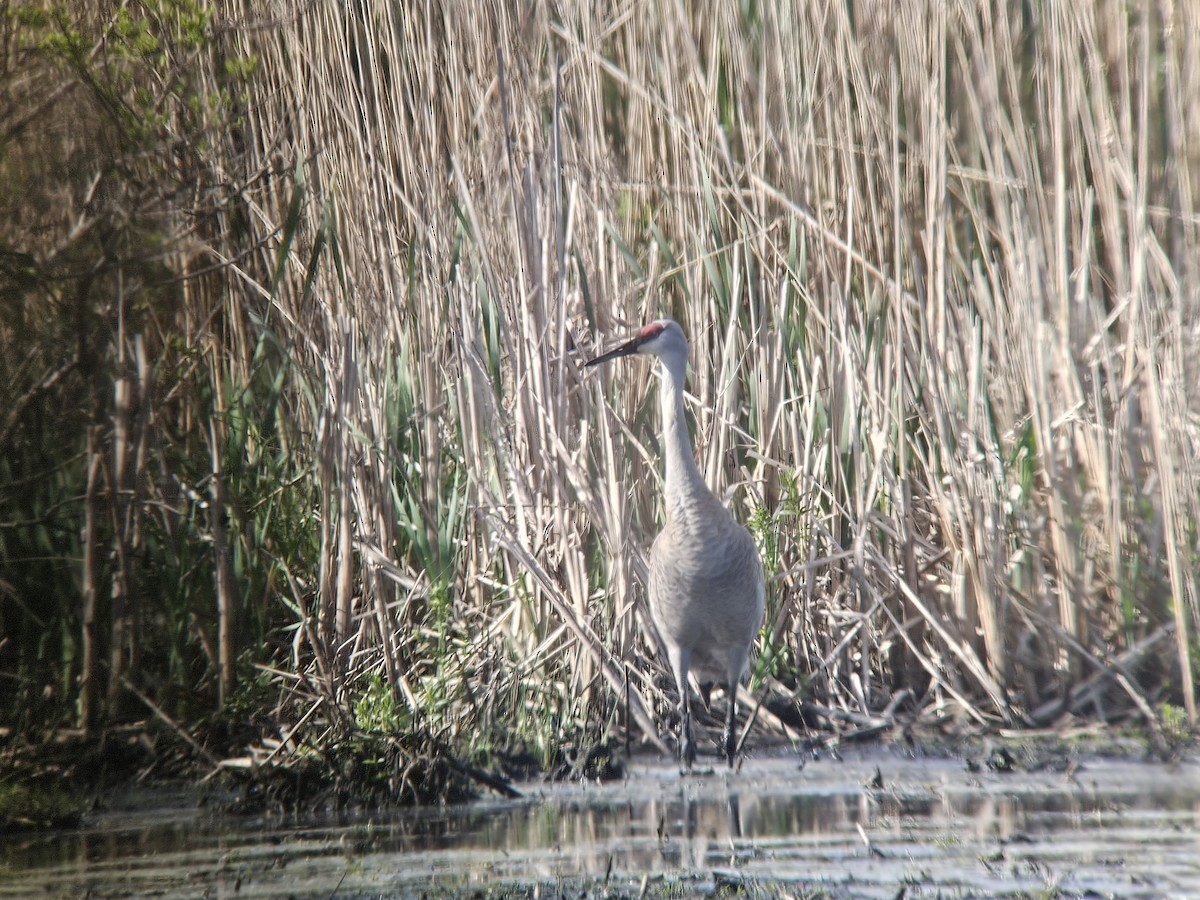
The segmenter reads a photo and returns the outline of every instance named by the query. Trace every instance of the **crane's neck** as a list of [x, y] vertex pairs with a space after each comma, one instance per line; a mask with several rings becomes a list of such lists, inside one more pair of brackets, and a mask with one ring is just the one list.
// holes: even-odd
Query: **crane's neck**
[[669, 518], [684, 516], [710, 494], [696, 464], [685, 418], [683, 393], [686, 368], [686, 356], [664, 356], [661, 360], [664, 377], [660, 390], [664, 446], [665, 484], [664, 488], [666, 511]]

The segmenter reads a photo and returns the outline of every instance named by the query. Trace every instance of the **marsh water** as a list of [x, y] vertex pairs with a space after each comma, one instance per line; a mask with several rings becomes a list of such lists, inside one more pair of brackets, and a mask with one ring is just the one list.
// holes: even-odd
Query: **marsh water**
[[652, 758], [632, 760], [623, 779], [606, 783], [524, 784], [522, 800], [481, 800], [468, 805], [334, 819], [251, 818], [218, 813], [185, 794], [159, 796], [154, 807], [116, 802], [88, 816], [81, 829], [0, 837], [0, 897], [304, 897], [451, 896], [505, 888], [524, 895], [695, 895], [737, 886], [759, 895], [858, 897], [1006, 895], [1200, 897], [1200, 761], [1165, 764], [1086, 758], [1068, 765], [998, 771], [953, 757], [921, 758], [900, 752], [876, 751], [806, 760], [791, 752], [749, 758], [735, 773], [719, 767], [682, 775], [674, 764]]

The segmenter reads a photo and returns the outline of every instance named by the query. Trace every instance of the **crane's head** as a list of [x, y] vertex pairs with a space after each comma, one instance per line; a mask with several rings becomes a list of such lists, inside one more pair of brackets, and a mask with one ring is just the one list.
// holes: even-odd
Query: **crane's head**
[[644, 326], [633, 338], [586, 363], [587, 366], [594, 366], [614, 358], [637, 354], [653, 355], [665, 361], [675, 361], [686, 366], [688, 346], [686, 336], [678, 323], [668, 317], [654, 321]]

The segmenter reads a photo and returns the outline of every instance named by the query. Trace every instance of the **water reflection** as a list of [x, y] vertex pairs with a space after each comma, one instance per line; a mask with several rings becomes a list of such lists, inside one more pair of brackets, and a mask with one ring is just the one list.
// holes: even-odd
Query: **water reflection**
[[[717, 871], [753, 878], [792, 880], [833, 892], [852, 884], [854, 894], [892, 896], [899, 886], [914, 884], [964, 892], [1037, 891], [1051, 884], [1079, 892], [1200, 895], [1200, 767], [1091, 763], [1074, 778], [1052, 773], [970, 774], [956, 760], [913, 760], [879, 755], [855, 762], [827, 762], [803, 768], [787, 756], [751, 761], [738, 773], [686, 774], [652, 761], [635, 764], [628, 779], [614, 784], [526, 785], [527, 799], [370, 817], [302, 821], [224, 818], [193, 807], [165, 807], [154, 814], [100, 815], [84, 830], [0, 840], [0, 897], [45, 894], [199, 893], [253, 896], [416, 892], [422, 885], [464, 887], [502, 880], [551, 881], [569, 876], [707, 878]], [[878, 765], [882, 786], [866, 786]]]

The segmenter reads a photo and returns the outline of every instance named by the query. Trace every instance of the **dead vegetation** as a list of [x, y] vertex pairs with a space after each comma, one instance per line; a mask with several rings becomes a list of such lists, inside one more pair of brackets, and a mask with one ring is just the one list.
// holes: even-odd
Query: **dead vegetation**
[[[1195, 342], [1200, 333], [1200, 108], [1200, 23], [1189, 5], [1142, 9], [1115, 2], [1033, 6], [900, 4], [888, 13], [840, 4], [723, 5], [703, 16], [679, 6], [336, 4], [236, 2], [208, 9], [194, 62], [212, 94], [231, 59], [246, 75], [194, 158], [206, 214], [161, 256], [179, 281], [174, 304], [104, 333], [107, 385], [73, 435], [72, 502], [42, 509], [86, 536], [56, 620], [63, 634], [98, 647], [50, 667], [91, 717], [115, 712], [139, 630], [160, 627], [124, 599], [147, 594], [149, 580], [124, 563], [150, 532], [176, 555], [155, 576], [173, 579], [178, 662], [159, 669], [229, 703], [262, 665], [279, 719], [270, 739], [360, 727], [373, 677], [386, 687], [372, 707], [373, 728], [427, 732], [454, 747], [521, 741], [550, 766], [605, 734], [661, 743], [668, 689], [642, 601], [643, 553], [661, 518], [651, 367], [585, 378], [579, 350], [662, 313], [684, 322], [692, 342], [689, 403], [701, 468], [757, 536], [771, 577], [766, 623], [748, 696], [756, 739], [914, 723], [980, 731], [1074, 721], [1195, 722], [1200, 420]], [[62, 358], [13, 365], [17, 315], [40, 296], [22, 288], [5, 312], [6, 378], [48, 397]], [[13, 578], [13, 559], [2, 572], [6, 620], [28, 615], [30, 578]], [[45, 243], [14, 223], [3, 239], [45, 264]], [[79, 192], [61, 198], [60, 232], [89, 201]], [[88, 691], [90, 671], [116, 684], [103, 702]], [[27, 526], [10, 502], [2, 535]], [[22, 440], [16, 412], [4, 437]], [[117, 8], [96, 4], [102, 26]]]

